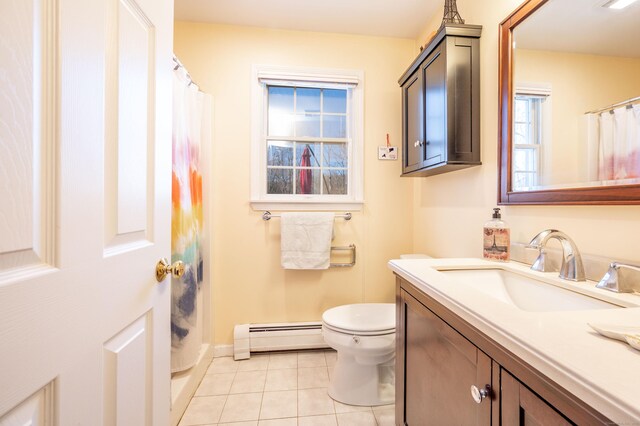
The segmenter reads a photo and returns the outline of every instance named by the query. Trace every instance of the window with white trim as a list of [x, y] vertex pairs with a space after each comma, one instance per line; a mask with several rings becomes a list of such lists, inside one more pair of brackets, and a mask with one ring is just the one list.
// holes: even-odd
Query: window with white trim
[[523, 89], [516, 89], [514, 104], [512, 171], [512, 190], [521, 190], [538, 186], [541, 173], [541, 153], [544, 137], [545, 115], [545, 104], [550, 94], [548, 90], [536, 89], [531, 90]]
[[304, 204], [320, 210], [325, 204], [336, 209], [341, 203], [346, 208], [357, 208], [353, 204], [362, 204], [362, 73], [352, 71], [290, 70], [255, 67], [253, 129], [252, 205], [261, 204], [258, 208], [275, 208], [267, 205], [283, 203], [292, 204], [287, 208], [304, 209]]

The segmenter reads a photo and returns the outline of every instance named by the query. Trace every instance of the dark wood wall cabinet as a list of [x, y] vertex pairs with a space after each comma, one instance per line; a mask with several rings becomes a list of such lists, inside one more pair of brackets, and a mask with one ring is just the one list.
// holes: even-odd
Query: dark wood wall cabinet
[[403, 148], [403, 176], [429, 176], [481, 164], [480, 157], [480, 92], [479, 43], [482, 27], [474, 25], [445, 25], [435, 36], [399, 80], [402, 92]]
[[450, 424], [461, 425], [587, 425], [614, 424], [605, 417], [514, 355], [406, 280], [397, 277], [396, 420], [396, 425], [421, 426]]

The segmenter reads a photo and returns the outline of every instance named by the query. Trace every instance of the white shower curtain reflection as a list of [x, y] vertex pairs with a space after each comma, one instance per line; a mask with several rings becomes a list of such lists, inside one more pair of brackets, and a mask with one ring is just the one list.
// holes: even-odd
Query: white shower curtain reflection
[[587, 147], [585, 160], [586, 162], [586, 176], [583, 180], [587, 182], [597, 181], [599, 174], [599, 168], [598, 170], [600, 154], [599, 150], [600, 148], [599, 140], [600, 130], [600, 124], [599, 115], [595, 114], [585, 114], [585, 122]]
[[[598, 180], [620, 180], [640, 178], [640, 105], [618, 107], [611, 111], [606, 111], [599, 114], [590, 114], [588, 137], [588, 147], [595, 146], [593, 139], [597, 134], [598, 158]], [[598, 127], [593, 122], [594, 116], [598, 121]], [[593, 130], [600, 127], [597, 133]]]

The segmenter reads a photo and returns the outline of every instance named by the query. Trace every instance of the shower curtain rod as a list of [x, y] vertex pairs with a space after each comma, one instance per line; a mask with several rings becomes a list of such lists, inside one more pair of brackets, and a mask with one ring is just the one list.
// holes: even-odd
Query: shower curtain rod
[[612, 112], [615, 108], [623, 106], [629, 106], [640, 102], [640, 97], [635, 97], [609, 106], [604, 108], [599, 109], [587, 112], [584, 114], [594, 114], [606, 111], [610, 111]]
[[175, 64], [174, 68], [172, 69], [175, 71], [181, 68], [185, 71], [185, 74], [188, 80], [188, 86], [194, 85], [198, 88], [200, 87], [194, 82], [185, 66], [183, 65], [175, 55], [173, 55], [173, 60]]

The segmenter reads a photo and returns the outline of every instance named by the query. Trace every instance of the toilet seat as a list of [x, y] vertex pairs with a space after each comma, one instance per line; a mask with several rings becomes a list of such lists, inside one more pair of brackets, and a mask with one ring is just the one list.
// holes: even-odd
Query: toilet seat
[[395, 332], [395, 308], [394, 304], [376, 303], [359, 304], [339, 306], [328, 310], [323, 313], [322, 320], [324, 325], [328, 328], [339, 333], [365, 335], [376, 335], [389, 334]]
[[334, 332], [351, 336], [355, 335], [364, 336], [377, 336], [391, 334], [395, 334], [395, 327], [390, 329], [365, 331], [345, 329], [343, 328], [333, 326], [323, 321], [323, 326], [329, 330]]

